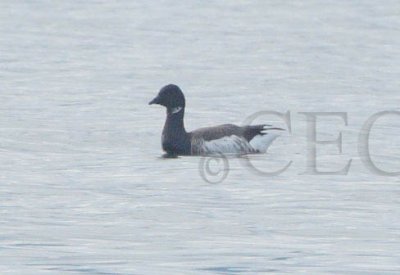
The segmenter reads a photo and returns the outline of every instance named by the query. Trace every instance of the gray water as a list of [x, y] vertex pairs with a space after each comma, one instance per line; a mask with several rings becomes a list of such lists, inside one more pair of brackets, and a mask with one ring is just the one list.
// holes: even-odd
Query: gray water
[[[358, 135], [363, 124], [375, 112], [400, 109], [400, 1], [392, 1], [184, 1], [2, 1], [0, 8], [0, 274], [253, 274], [257, 273], [352, 274], [400, 274], [400, 178], [375, 174], [362, 164], [358, 150]], [[258, 170], [269, 171], [282, 167], [288, 160], [293, 160], [291, 167], [279, 176], [268, 176], [255, 172], [244, 164], [241, 158], [230, 158], [227, 178], [219, 184], [208, 183], [199, 174], [199, 157], [163, 159], [160, 141], [165, 112], [162, 108], [147, 105], [162, 86], [169, 83], [179, 84], [187, 98], [186, 126], [187, 130], [225, 123], [240, 123], [257, 111], [291, 112], [292, 132], [283, 134], [270, 148], [268, 154], [249, 156], [249, 160]], [[380, 118], [371, 132], [370, 145], [374, 163], [384, 170], [397, 171], [400, 163], [399, 118], [393, 115]], [[339, 171], [351, 157], [352, 163], [347, 175], [307, 175], [306, 118], [298, 112], [322, 112], [348, 112], [348, 126], [338, 117], [318, 119], [318, 140], [333, 140], [343, 132], [343, 153], [334, 145], [318, 145], [318, 170]], [[288, 128], [279, 118], [271, 115], [258, 117], [258, 121]], [[212, 168], [218, 170], [218, 162], [214, 159]]]

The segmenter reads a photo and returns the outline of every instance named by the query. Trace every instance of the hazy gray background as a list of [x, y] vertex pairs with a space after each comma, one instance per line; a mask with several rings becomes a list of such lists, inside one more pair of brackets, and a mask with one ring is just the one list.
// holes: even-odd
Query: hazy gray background
[[[369, 116], [380, 110], [400, 110], [400, 1], [228, 1], [97, 1], [13, 1], [1, 0], [0, 9], [0, 273], [5, 274], [200, 274], [303, 273], [400, 274], [400, 192], [399, 177], [376, 176], [361, 165], [357, 150], [358, 131]], [[162, 86], [169, 83], [179, 84], [187, 97], [187, 129], [226, 123], [240, 123], [256, 111], [272, 110], [292, 113], [293, 133], [282, 136], [266, 155], [249, 157], [258, 169], [267, 170], [280, 166], [290, 159], [295, 161], [287, 173], [274, 177], [262, 177], [245, 168], [238, 159], [230, 159], [230, 173], [222, 184], [210, 184], [202, 180], [198, 173], [199, 157], [185, 157], [165, 160], [161, 158], [160, 138], [165, 114], [163, 108], [146, 105]], [[320, 119], [319, 139], [333, 139], [343, 130], [343, 155], [333, 146], [321, 146], [319, 164], [327, 170], [338, 170], [352, 157], [353, 163], [348, 176], [325, 176], [305, 175], [305, 123], [301, 111], [348, 111], [349, 124], [346, 128], [340, 119]], [[371, 134], [371, 148], [378, 166], [397, 171], [400, 165], [399, 117], [383, 117]], [[276, 117], [260, 117], [259, 121], [283, 125]]]

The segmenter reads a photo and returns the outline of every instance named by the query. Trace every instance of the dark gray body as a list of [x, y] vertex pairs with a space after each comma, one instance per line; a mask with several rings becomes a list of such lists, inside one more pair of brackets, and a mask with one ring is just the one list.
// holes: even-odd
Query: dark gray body
[[183, 128], [177, 127], [181, 124], [175, 120], [175, 118], [167, 116], [167, 119], [164, 128], [162, 138], [162, 145], [163, 149], [167, 154], [174, 155], [200, 155], [203, 151], [201, 147], [203, 142], [217, 140], [225, 137], [236, 136], [244, 139], [249, 143], [256, 135], [264, 135], [263, 131], [266, 125], [258, 125], [244, 126], [242, 127], [231, 124], [226, 124], [213, 127], [206, 127], [198, 129], [188, 133]]

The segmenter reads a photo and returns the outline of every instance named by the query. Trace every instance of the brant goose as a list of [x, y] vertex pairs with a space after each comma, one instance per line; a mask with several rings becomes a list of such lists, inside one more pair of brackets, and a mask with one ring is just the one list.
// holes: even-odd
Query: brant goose
[[167, 107], [167, 116], [162, 135], [162, 148], [169, 156], [184, 155], [232, 154], [265, 153], [268, 147], [277, 136], [276, 134], [265, 132], [268, 130], [284, 130], [280, 128], [268, 128], [266, 124], [258, 125], [238, 126], [231, 124], [227, 124], [211, 127], [201, 128], [191, 132], [186, 132], [184, 125], [185, 98], [180, 88], [172, 83], [163, 87], [158, 94], [149, 104], [158, 104]]

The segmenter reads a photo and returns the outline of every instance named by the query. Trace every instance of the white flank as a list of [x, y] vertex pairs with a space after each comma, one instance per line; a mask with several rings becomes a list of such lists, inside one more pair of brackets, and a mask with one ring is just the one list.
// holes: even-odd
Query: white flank
[[221, 138], [216, 140], [206, 141], [202, 139], [198, 139], [193, 142], [192, 147], [192, 154], [199, 155], [226, 154], [238, 154], [261, 153], [266, 153], [267, 149], [271, 144], [280, 134], [268, 132], [268, 134], [255, 136], [249, 143], [245, 138], [234, 135]]
[[209, 141], [205, 141], [201, 139], [197, 140], [197, 144], [191, 148], [197, 148], [193, 153], [202, 155], [215, 154], [239, 154], [254, 153], [254, 149], [251, 146], [247, 141], [247, 140], [241, 137], [234, 135], [218, 139]]

